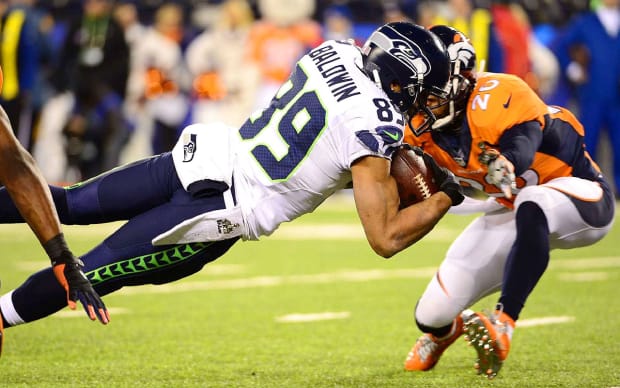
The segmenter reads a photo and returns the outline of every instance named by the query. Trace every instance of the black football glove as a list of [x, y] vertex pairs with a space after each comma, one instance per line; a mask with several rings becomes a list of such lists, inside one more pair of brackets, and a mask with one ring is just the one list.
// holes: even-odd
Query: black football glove
[[412, 150], [418, 155], [423, 157], [426, 166], [431, 169], [437, 185], [440, 191], [442, 191], [448, 195], [452, 202], [452, 206], [456, 206], [462, 203], [464, 199], [464, 196], [462, 188], [458, 183], [454, 175], [451, 171], [444, 167], [439, 166], [431, 155], [425, 152], [419, 147], [411, 147]]
[[90, 283], [83, 271], [83, 262], [74, 256], [66, 244], [63, 234], [61, 233], [44, 244], [43, 245], [51, 260], [53, 272], [57, 280], [67, 293], [67, 302], [70, 308], [76, 310], [76, 301], [80, 301], [90, 319], [94, 320], [98, 319], [102, 324], [107, 324], [110, 319], [109, 314], [105, 305]]

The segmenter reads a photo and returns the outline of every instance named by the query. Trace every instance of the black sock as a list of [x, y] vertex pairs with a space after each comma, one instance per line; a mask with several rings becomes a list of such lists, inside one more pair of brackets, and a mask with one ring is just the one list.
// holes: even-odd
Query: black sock
[[417, 318], [416, 320], [416, 324], [419, 329], [424, 333], [428, 333], [433, 335], [434, 337], [439, 338], [445, 337], [447, 335], [451, 332], [453, 324], [453, 322], [451, 322], [447, 325], [439, 328], [435, 328], [427, 326], [424, 325], [417, 321]]
[[527, 298], [545, 271], [549, 261], [549, 230], [547, 221], [543, 211], [536, 203], [527, 201], [521, 204], [517, 210], [516, 219], [517, 234], [516, 239], [508, 256], [503, 278], [502, 293], [499, 301], [503, 306], [503, 311], [516, 321], [524, 305]]

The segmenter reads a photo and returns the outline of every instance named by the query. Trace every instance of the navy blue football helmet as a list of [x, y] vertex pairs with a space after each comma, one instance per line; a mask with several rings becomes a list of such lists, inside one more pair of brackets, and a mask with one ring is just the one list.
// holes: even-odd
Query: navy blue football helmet
[[452, 75], [450, 81], [448, 98], [441, 101], [441, 103], [430, 108], [435, 109], [443, 105], [448, 104], [448, 108], [442, 117], [437, 117], [430, 127], [425, 127], [411, 128], [417, 136], [418, 135], [429, 130], [446, 131], [455, 131], [460, 129], [463, 117], [466, 112], [467, 102], [476, 83], [475, 69], [476, 65], [476, 56], [474, 48], [466, 35], [451, 27], [443, 25], [438, 25], [430, 28], [431, 32], [439, 37], [446, 47], [450, 58]]
[[426, 100], [430, 93], [442, 98], [447, 98], [447, 87], [450, 76], [450, 60], [445, 46], [436, 36], [421, 26], [406, 22], [395, 22], [383, 25], [372, 33], [362, 48], [364, 71], [387, 95], [400, 111], [408, 122], [420, 111], [424, 111], [425, 115], [429, 120], [434, 121], [435, 117], [431, 111], [426, 107]]

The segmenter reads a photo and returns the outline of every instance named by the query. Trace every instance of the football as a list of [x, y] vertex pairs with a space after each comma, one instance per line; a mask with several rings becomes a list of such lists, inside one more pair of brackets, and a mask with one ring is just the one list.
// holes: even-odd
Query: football
[[428, 198], [438, 191], [432, 172], [432, 168], [427, 168], [423, 157], [417, 154], [407, 146], [402, 146], [392, 155], [391, 170], [391, 174], [395, 179], [397, 184], [400, 201], [400, 209], [422, 201]]

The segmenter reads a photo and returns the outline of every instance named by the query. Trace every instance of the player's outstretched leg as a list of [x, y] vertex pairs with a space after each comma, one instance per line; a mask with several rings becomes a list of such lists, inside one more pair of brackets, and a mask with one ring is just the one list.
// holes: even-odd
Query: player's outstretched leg
[[434, 367], [445, 350], [463, 333], [464, 325], [464, 320], [468, 318], [474, 312], [470, 310], [466, 310], [454, 319], [450, 332], [444, 336], [438, 337], [432, 334], [428, 333], [423, 334], [417, 341], [407, 356], [404, 366], [405, 370], [410, 371], [428, 371]]
[[479, 312], [474, 313], [464, 324], [465, 339], [470, 345], [474, 347], [477, 353], [478, 359], [474, 366], [477, 370], [479, 374], [484, 374], [487, 378], [491, 379], [495, 377], [501, 368], [504, 361], [507, 357], [510, 349], [512, 335], [515, 325], [514, 320], [509, 316], [503, 312], [501, 307], [492, 314], [486, 314]]

